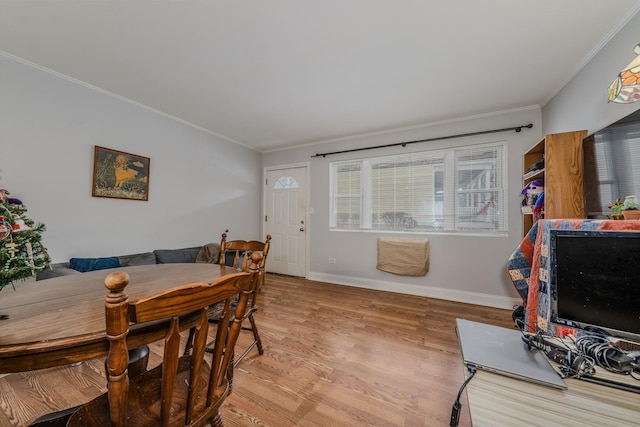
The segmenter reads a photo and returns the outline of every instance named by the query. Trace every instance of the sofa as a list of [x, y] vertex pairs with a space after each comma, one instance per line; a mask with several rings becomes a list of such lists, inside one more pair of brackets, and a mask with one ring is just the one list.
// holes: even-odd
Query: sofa
[[43, 270], [36, 276], [36, 280], [43, 280], [63, 276], [104, 269], [142, 265], [176, 263], [218, 263], [220, 255], [220, 245], [217, 243], [209, 243], [202, 246], [174, 249], [158, 249], [148, 252], [134, 254], [92, 258], [72, 258], [67, 262], [51, 264], [50, 268]]

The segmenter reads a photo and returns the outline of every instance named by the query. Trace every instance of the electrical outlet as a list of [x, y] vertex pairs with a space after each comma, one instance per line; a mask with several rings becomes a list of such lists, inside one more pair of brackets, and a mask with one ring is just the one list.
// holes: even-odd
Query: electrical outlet
[[329, 263], [334, 264], [336, 263], [336, 258], [329, 258], [328, 261]]

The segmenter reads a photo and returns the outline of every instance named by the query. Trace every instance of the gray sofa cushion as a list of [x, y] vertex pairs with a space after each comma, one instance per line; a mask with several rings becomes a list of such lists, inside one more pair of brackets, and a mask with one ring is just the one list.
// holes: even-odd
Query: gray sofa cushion
[[56, 264], [42, 271], [37, 274], [37, 280], [43, 280], [63, 276], [74, 274], [81, 274], [81, 272], [67, 267], [60, 264]]
[[195, 248], [173, 249], [167, 249], [153, 250], [156, 257], [156, 261], [158, 264], [173, 263], [194, 263], [198, 254], [202, 247], [193, 247]]
[[120, 263], [122, 267], [142, 265], [151, 265], [156, 264], [156, 255], [152, 252], [142, 253], [129, 255], [119, 256]]

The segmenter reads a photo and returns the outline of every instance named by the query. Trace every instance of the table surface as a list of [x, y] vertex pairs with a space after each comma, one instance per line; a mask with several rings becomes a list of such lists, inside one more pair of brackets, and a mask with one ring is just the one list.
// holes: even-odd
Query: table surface
[[[130, 275], [130, 282], [126, 288], [130, 301], [180, 285], [198, 282], [210, 282], [222, 276], [238, 272], [231, 268], [214, 264], [189, 263], [185, 264], [159, 264], [109, 269], [32, 282], [15, 284], [15, 290], [6, 287], [0, 294], [0, 313], [9, 315], [8, 319], [0, 320], [0, 373], [17, 372], [63, 365], [106, 355], [108, 348], [105, 327], [105, 299], [108, 293], [104, 281], [108, 274], [115, 271], [123, 271]], [[130, 346], [151, 342], [154, 336], [148, 332], [130, 336]]]
[[[632, 426], [637, 427], [640, 423], [640, 394], [613, 388], [576, 379], [564, 379], [568, 390], [560, 390], [489, 372], [479, 370], [467, 386], [467, 396], [473, 427], [551, 426], [576, 427]], [[596, 366], [596, 376], [636, 385], [640, 385], [640, 381], [630, 380], [628, 376], [610, 373]]]

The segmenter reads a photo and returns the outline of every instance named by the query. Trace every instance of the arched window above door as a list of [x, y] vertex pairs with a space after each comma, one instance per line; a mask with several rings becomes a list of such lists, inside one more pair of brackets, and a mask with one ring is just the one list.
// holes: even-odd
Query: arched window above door
[[289, 189], [298, 188], [298, 183], [294, 177], [289, 175], [284, 175], [286, 176], [282, 176], [275, 182], [274, 187], [274, 189]]

